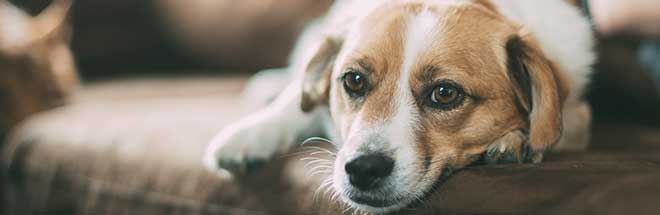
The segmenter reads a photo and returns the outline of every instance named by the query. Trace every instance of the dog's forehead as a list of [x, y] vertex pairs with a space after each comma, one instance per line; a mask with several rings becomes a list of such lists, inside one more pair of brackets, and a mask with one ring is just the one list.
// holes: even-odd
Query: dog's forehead
[[507, 22], [495, 12], [478, 4], [471, 3], [448, 1], [455, 3], [448, 4], [411, 2], [386, 4], [374, 10], [357, 25], [356, 35], [350, 35], [351, 39], [356, 40], [352, 58], [357, 59], [366, 59], [371, 66], [384, 68], [374, 68], [374, 72], [389, 72], [394, 68], [398, 68], [393, 64], [402, 64], [401, 59], [405, 57], [405, 51], [409, 50], [411, 45], [424, 47], [418, 49], [417, 61], [414, 65], [427, 64], [458, 64], [463, 63], [474, 66], [484, 66], [483, 58], [467, 57], [471, 54], [477, 53], [481, 56], [501, 55], [507, 36], [512, 34], [515, 26]]
[[452, 75], [456, 78], [463, 78], [472, 81], [484, 75], [493, 76], [502, 76], [492, 78], [505, 78], [502, 73], [495, 73], [494, 70], [503, 70], [506, 66], [506, 54], [504, 48], [507, 38], [515, 32], [516, 26], [504, 19], [491, 9], [477, 4], [460, 3], [446, 4], [425, 4], [416, 2], [410, 3], [388, 4], [373, 11], [359, 24], [359, 36], [350, 39], [356, 40], [354, 48], [348, 55], [349, 63], [357, 63], [367, 66], [375, 81], [395, 83], [400, 77], [401, 72], [409, 71], [410, 80], [414, 81], [429, 69], [436, 68], [445, 71], [444, 75]]

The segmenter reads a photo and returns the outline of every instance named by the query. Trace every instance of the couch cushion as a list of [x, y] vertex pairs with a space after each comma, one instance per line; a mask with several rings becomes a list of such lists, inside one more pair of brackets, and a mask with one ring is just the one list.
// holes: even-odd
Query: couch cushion
[[[238, 118], [251, 110], [240, 105], [237, 95], [244, 82], [242, 78], [197, 77], [197, 78], [118, 80], [87, 85], [78, 94], [73, 104], [35, 116], [14, 131], [1, 153], [6, 180], [3, 200], [7, 214], [50, 213], [84, 214], [99, 213], [162, 214], [167, 213], [266, 214], [323, 214], [352, 213], [343, 206], [330, 200], [324, 190], [316, 192], [323, 175], [311, 175], [302, 158], [310, 155], [309, 149], [295, 149], [291, 154], [279, 156], [258, 172], [237, 180], [222, 179], [206, 171], [201, 165], [201, 158], [205, 145], [223, 125]], [[660, 129], [647, 126], [615, 124], [596, 125], [593, 148], [589, 152], [551, 154], [543, 164], [475, 166], [460, 170], [447, 180], [423, 202], [402, 212], [414, 214], [443, 213], [497, 213], [622, 214], [657, 214], [660, 210], [660, 150]]]

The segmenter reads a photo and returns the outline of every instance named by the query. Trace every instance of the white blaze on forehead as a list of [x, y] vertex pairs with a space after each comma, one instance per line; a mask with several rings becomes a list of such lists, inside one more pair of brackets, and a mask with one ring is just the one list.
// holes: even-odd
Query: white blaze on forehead
[[410, 85], [410, 77], [420, 56], [427, 51], [433, 42], [438, 30], [439, 20], [439, 16], [424, 8], [420, 13], [413, 16], [409, 19], [406, 31], [404, 46], [404, 55], [401, 74], [399, 78], [398, 89], [396, 96], [395, 109], [395, 113], [390, 123], [390, 142], [394, 149], [404, 145], [413, 146], [414, 138], [414, 129], [417, 123], [418, 111], [416, 108]]

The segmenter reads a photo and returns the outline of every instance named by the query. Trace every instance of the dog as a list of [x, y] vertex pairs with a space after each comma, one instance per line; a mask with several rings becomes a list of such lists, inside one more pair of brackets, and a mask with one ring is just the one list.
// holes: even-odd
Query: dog
[[[576, 7], [567, 1], [557, 0], [531, 1], [506, 0], [343, 0], [335, 3], [327, 15], [307, 28], [295, 48], [289, 67], [257, 76], [289, 77], [290, 81], [270, 103], [256, 112], [222, 130], [208, 147], [204, 160], [205, 165], [216, 172], [233, 173], [245, 171], [256, 161], [267, 161], [274, 155], [289, 150], [301, 135], [324, 132], [337, 149], [332, 166], [331, 187], [345, 203], [357, 210], [375, 214], [397, 211], [422, 198], [437, 186], [439, 179], [458, 169], [480, 162], [489, 164], [541, 162], [545, 151], [552, 150], [579, 150], [588, 147], [591, 115], [590, 105], [583, 99], [592, 71], [594, 38], [588, 18]], [[251, 83], [245, 95], [263, 100], [274, 90]]]

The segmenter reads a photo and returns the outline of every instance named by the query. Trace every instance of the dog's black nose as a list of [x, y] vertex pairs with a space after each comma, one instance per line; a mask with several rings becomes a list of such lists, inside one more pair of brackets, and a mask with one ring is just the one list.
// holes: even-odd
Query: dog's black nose
[[345, 165], [345, 170], [349, 177], [349, 180], [352, 185], [361, 190], [370, 190], [379, 186], [381, 179], [385, 178], [391, 174], [394, 166], [394, 160], [383, 155], [364, 155], [366, 156], [361, 156], [351, 161]]

